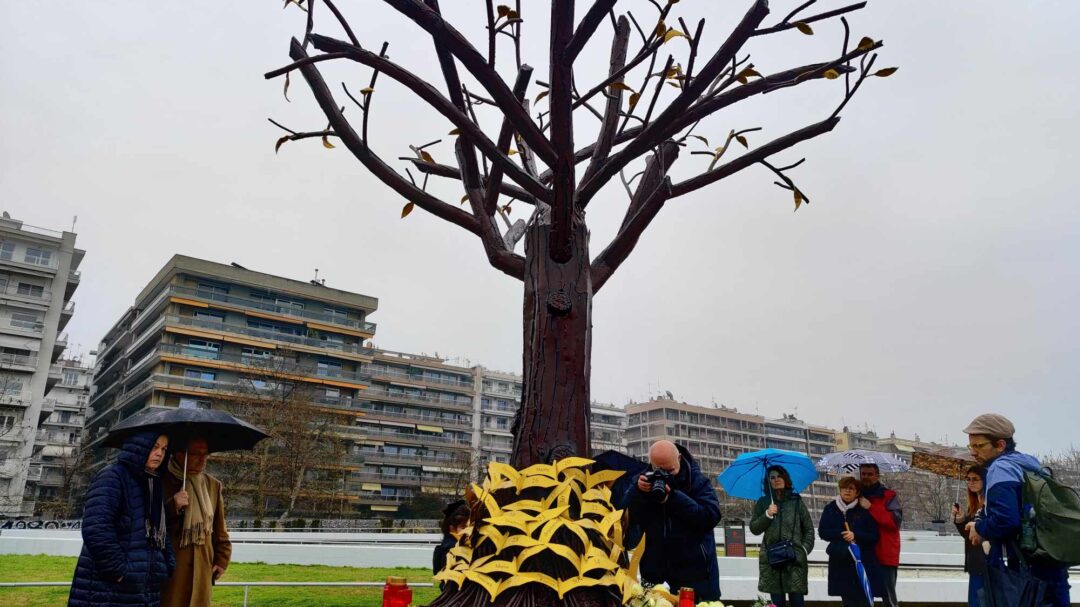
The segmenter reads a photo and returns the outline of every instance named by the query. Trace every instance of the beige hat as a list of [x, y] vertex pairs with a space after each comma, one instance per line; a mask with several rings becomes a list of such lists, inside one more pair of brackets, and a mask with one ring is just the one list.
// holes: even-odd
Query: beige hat
[[1009, 439], [1013, 438], [1015, 432], [1015, 428], [1012, 422], [1005, 417], [999, 414], [988, 413], [980, 415], [973, 420], [963, 431], [966, 434], [973, 435], [982, 435], [995, 438], [1004, 438]]

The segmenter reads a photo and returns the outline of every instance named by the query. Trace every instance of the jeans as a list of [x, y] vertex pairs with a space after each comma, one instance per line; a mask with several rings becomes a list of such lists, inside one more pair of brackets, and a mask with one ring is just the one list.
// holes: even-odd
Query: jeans
[[788, 599], [790, 600], [790, 607], [804, 607], [804, 595], [791, 593], [786, 595], [787, 599], [785, 599], [785, 594], [771, 594], [770, 597], [771, 601], [778, 607], [788, 607]]
[[885, 607], [898, 607], [899, 605], [896, 589], [898, 567], [880, 566], [880, 577], [883, 594], [881, 598]]
[[969, 574], [969, 582], [968, 603], [969, 607], [981, 607], [978, 598], [978, 591], [984, 587], [985, 579], [983, 575], [975, 574]]

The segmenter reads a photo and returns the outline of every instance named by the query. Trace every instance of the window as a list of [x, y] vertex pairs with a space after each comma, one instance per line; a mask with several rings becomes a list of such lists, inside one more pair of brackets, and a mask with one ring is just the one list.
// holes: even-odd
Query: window
[[271, 356], [271, 352], [265, 349], [249, 347], [242, 347], [242, 362], [245, 364], [264, 364]]
[[333, 399], [340, 398], [341, 394], [340, 389], [328, 387], [324, 389], [324, 397]]
[[197, 296], [204, 298], [222, 301], [227, 300], [228, 294], [228, 287], [209, 283], [199, 282], [196, 289]]
[[42, 298], [44, 294], [44, 288], [43, 286], [19, 282], [17, 288], [17, 293], [20, 295]]
[[52, 251], [48, 249], [33, 247], [28, 247], [25, 253], [24, 262], [37, 265], [46, 266], [51, 265], [52, 259]]
[[179, 408], [186, 409], [211, 409], [211, 401], [207, 400], [182, 397], [179, 401]]
[[206, 381], [213, 381], [217, 378], [215, 372], [198, 369], [188, 368], [184, 370], [184, 377]]
[[342, 364], [337, 362], [320, 360], [317, 364], [316, 375], [326, 377], [340, 376], [342, 371]]
[[13, 312], [11, 315], [11, 319], [10, 323], [12, 327], [34, 330], [41, 330], [43, 327], [39, 315], [29, 313]]
[[64, 371], [62, 378], [62, 384], [69, 386], [77, 386], [78, 384], [79, 373], [75, 371]]
[[12, 260], [14, 255], [15, 244], [10, 242], [2, 242], [0, 245], [0, 259], [5, 260]]
[[216, 312], [198, 311], [194, 311], [193, 317], [197, 320], [216, 323], [223, 323], [225, 320], [225, 314]]
[[217, 343], [204, 340], [194, 339], [190, 339], [184, 350], [185, 355], [202, 358], [215, 359], [219, 359], [221, 345]]
[[18, 421], [17, 417], [13, 415], [0, 415], [0, 435], [1, 435], [12, 430], [15, 426]]
[[327, 307], [325, 310], [326, 320], [336, 324], [347, 324], [348, 318], [348, 312], [345, 310]]

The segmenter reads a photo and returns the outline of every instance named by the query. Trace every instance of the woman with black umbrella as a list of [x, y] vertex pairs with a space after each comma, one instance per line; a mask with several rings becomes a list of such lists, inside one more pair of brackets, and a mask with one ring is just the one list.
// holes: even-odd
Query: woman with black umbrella
[[159, 587], [175, 569], [175, 559], [166, 529], [162, 486], [157, 471], [164, 459], [169, 437], [155, 430], [132, 433], [122, 444], [118, 461], [102, 470], [93, 480], [87, 492], [82, 525], [83, 545], [71, 586], [68, 607], [137, 605], [142, 606], [156, 606], [160, 604]]

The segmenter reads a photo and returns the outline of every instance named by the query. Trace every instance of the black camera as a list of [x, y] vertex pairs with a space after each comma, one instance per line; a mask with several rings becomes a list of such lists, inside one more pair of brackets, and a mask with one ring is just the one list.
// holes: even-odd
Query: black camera
[[648, 493], [653, 498], [659, 500], [663, 500], [666, 496], [668, 492], [668, 486], [675, 476], [664, 470], [657, 469], [645, 473], [646, 480], [650, 486]]

